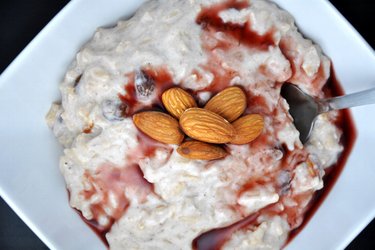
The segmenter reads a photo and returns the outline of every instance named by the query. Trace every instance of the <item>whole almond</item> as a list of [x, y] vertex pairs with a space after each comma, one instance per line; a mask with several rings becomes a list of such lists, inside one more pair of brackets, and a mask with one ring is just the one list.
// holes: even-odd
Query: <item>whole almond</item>
[[194, 99], [189, 93], [182, 89], [177, 87], [176, 87], [169, 89], [162, 94], [162, 101], [165, 107], [171, 115], [179, 119], [182, 114], [185, 110], [189, 108], [196, 107], [196, 103]]
[[204, 108], [216, 113], [220, 115], [230, 122], [235, 120], [242, 115], [246, 107], [246, 96], [242, 89], [234, 86], [235, 87], [229, 87], [220, 92], [208, 101]]
[[184, 134], [180, 130], [178, 121], [171, 116], [167, 114], [161, 112], [151, 111], [143, 112], [134, 115], [133, 118], [134, 123], [138, 129], [139, 129], [144, 133], [154, 139], [160, 142], [168, 144], [180, 144], [184, 138]]
[[189, 159], [208, 160], [213, 160], [223, 158], [228, 154], [223, 148], [217, 145], [207, 143], [198, 141], [188, 141], [183, 143], [177, 148], [177, 152], [184, 157]]
[[180, 125], [185, 134], [194, 139], [201, 141], [220, 144], [221, 143], [226, 143], [232, 140], [235, 133], [233, 126], [229, 122], [219, 115], [215, 113], [205, 109], [197, 108], [190, 108], [183, 113], [180, 118]]
[[245, 144], [250, 142], [257, 138], [262, 132], [263, 130], [264, 124], [264, 120], [262, 116], [258, 114], [250, 114], [244, 116], [240, 118], [234, 122], [232, 124], [236, 131], [236, 133], [234, 137], [230, 142], [230, 143], [237, 144]]

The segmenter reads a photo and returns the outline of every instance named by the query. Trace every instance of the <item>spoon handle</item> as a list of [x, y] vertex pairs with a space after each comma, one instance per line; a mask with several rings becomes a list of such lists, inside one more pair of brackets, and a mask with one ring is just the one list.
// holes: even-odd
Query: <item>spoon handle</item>
[[331, 98], [324, 99], [320, 101], [320, 108], [319, 106], [320, 111], [319, 113], [327, 112], [333, 110], [338, 110], [353, 107], [370, 104], [375, 104], [375, 87], [370, 89], [342, 96]]

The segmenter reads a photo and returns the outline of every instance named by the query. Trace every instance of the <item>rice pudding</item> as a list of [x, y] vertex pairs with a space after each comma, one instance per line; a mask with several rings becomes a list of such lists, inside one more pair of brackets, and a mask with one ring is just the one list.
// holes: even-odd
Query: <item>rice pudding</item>
[[[319, 116], [309, 142], [304, 145], [300, 142], [298, 133], [288, 112], [288, 103], [279, 95], [283, 82], [295, 83], [308, 94], [321, 98], [328, 94], [323, 89], [330, 75], [331, 63], [318, 46], [303, 36], [296, 27], [292, 16], [268, 0], [237, 1], [201, 0], [178, 1], [174, 0], [156, 0], [145, 3], [129, 20], [121, 21], [113, 28], [99, 28], [89, 42], [80, 50], [60, 86], [62, 102], [53, 105], [47, 116], [47, 122], [64, 148], [64, 153], [59, 163], [70, 195], [70, 205], [81, 212], [83, 217], [104, 234], [111, 249], [278, 249], [284, 246], [291, 231], [299, 227], [316, 191], [322, 189], [325, 170], [337, 162], [343, 150], [340, 140], [344, 131], [337, 124], [337, 120], [342, 118], [340, 112], [332, 112]], [[172, 87], [179, 87], [189, 92], [195, 99], [198, 106], [202, 107], [217, 93], [230, 86], [239, 86], [246, 93], [247, 104], [244, 114], [260, 114], [264, 120], [264, 129], [256, 140], [242, 145], [226, 144], [225, 149], [228, 154], [225, 158], [214, 160], [193, 160], [182, 157], [177, 151], [178, 145], [162, 143], [152, 139], [138, 130], [132, 119], [135, 113], [150, 110], [166, 111], [161, 102], [161, 94]]]

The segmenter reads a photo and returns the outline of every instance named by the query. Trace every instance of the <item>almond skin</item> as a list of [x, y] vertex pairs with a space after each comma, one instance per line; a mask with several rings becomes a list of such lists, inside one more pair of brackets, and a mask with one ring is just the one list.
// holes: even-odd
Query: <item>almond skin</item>
[[242, 117], [238, 119], [234, 122], [232, 124], [236, 131], [236, 133], [232, 140], [231, 139], [230, 143], [235, 144], [246, 144], [254, 140], [255, 139], [262, 133], [264, 125], [264, 120], [262, 116], [258, 114], [250, 114]]
[[171, 116], [167, 114], [161, 112], [151, 111], [143, 112], [133, 115], [133, 121], [136, 127], [144, 133], [155, 140], [163, 143], [170, 144], [180, 144], [184, 138], [184, 134], [180, 130], [178, 121]]
[[234, 86], [235, 87], [229, 87], [223, 90], [216, 95], [208, 101], [204, 108], [220, 115], [230, 122], [235, 120], [242, 115], [246, 107], [247, 103], [246, 96], [242, 89]]
[[223, 158], [229, 154], [221, 147], [217, 145], [207, 143], [198, 141], [187, 141], [183, 143], [177, 148], [177, 152], [182, 156], [189, 159], [204, 160], [213, 160]]
[[162, 94], [162, 101], [165, 107], [170, 114], [176, 118], [179, 119], [182, 114], [185, 110], [189, 108], [196, 107], [197, 105], [194, 99], [189, 93], [182, 89], [177, 87], [176, 87], [169, 89]]
[[231, 141], [235, 135], [235, 131], [233, 127], [229, 122], [219, 115], [215, 113], [205, 109], [197, 108], [190, 108], [183, 113], [180, 118], [180, 125], [185, 134], [194, 139], [205, 142], [221, 144], [222, 143], [227, 143]]

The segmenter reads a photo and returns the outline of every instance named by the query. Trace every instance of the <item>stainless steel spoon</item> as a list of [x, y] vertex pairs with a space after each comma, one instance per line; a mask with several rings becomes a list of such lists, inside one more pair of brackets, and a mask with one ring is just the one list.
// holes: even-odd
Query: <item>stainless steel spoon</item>
[[324, 99], [316, 99], [310, 96], [294, 85], [286, 82], [281, 89], [281, 96], [285, 98], [290, 107], [289, 112], [293, 118], [295, 127], [300, 133], [300, 139], [303, 144], [307, 142], [310, 136], [316, 117], [320, 114], [333, 110], [338, 110], [358, 106], [369, 104], [375, 104], [375, 88], [373, 88], [363, 91], [347, 95]]

